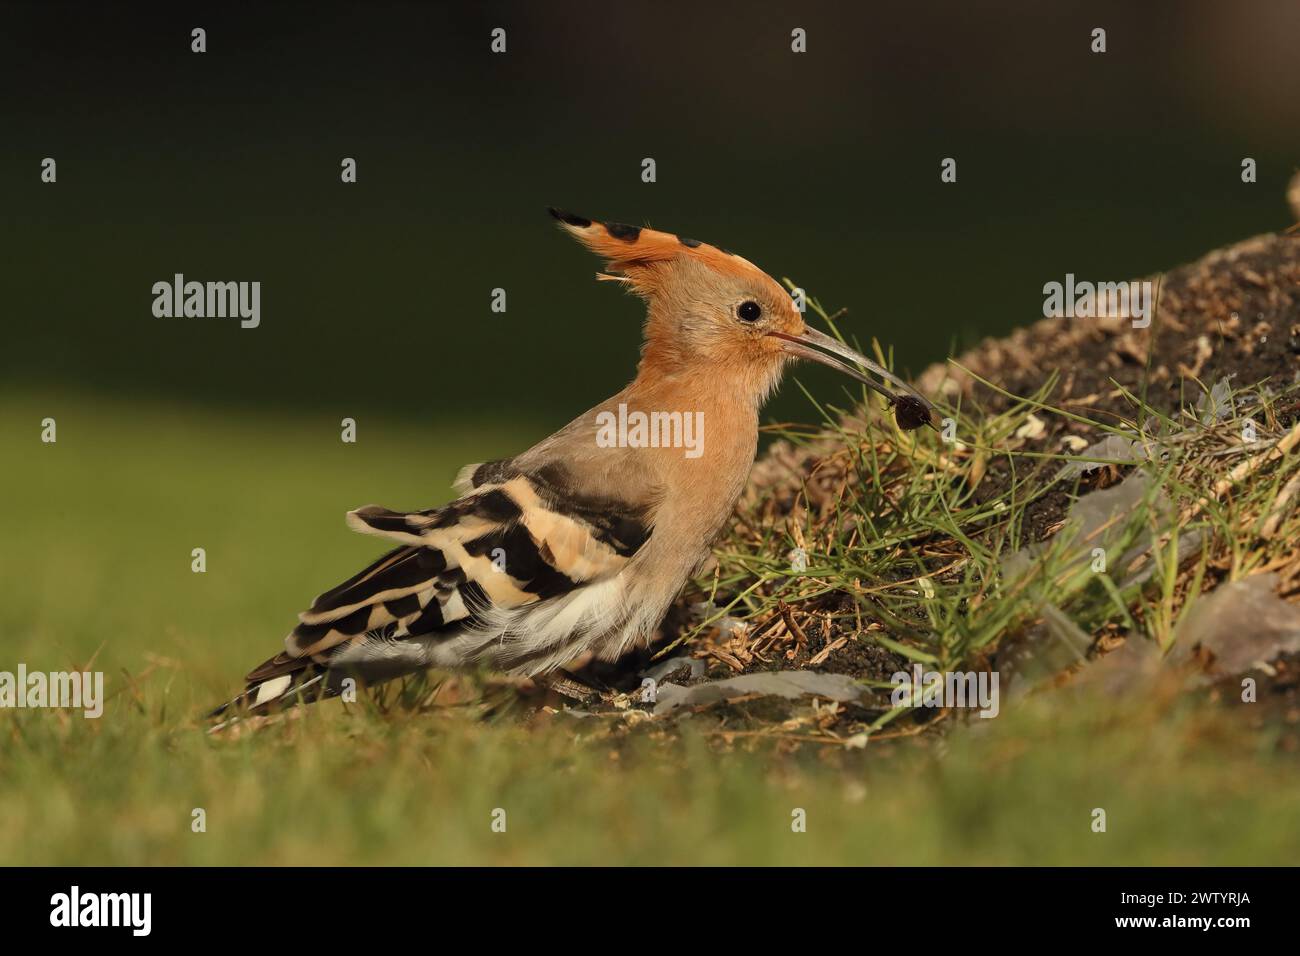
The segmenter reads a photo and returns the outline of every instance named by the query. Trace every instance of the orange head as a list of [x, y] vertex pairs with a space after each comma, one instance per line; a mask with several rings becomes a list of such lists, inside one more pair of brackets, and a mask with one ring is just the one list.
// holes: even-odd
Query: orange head
[[[550, 213], [574, 236], [607, 261], [607, 271], [597, 277], [622, 283], [646, 300], [648, 308], [640, 376], [645, 377], [713, 377], [749, 394], [760, 404], [778, 383], [785, 365], [792, 358], [808, 359], [838, 369], [885, 395], [896, 409], [900, 425], [911, 427], [932, 423], [929, 404], [887, 370], [806, 324], [791, 295], [766, 273], [742, 257], [715, 246], [657, 230], [594, 220], [551, 208]], [[840, 359], [868, 369], [905, 390], [900, 397]]]

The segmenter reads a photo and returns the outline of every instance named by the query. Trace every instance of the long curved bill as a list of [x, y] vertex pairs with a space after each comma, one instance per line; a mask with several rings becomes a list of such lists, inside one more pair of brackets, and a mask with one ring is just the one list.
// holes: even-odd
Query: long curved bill
[[[816, 362], [846, 374], [884, 396], [895, 409], [900, 425], [912, 428], [926, 423], [934, 427], [932, 405], [916, 391], [886, 369], [830, 337], [814, 329], [806, 327], [801, 335], [792, 335], [780, 332], [768, 333], [783, 341], [782, 349], [792, 356]], [[865, 368], [902, 390], [901, 396], [857, 370], [853, 365]], [[905, 424], [905, 415], [913, 424]]]

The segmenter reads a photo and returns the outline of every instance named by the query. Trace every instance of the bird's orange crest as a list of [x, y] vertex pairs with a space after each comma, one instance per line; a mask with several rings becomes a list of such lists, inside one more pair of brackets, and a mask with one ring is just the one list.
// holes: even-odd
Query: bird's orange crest
[[548, 211], [561, 223], [566, 230], [591, 250], [606, 260], [608, 269], [617, 275], [600, 277], [624, 281], [643, 294], [654, 291], [654, 265], [687, 260], [705, 265], [721, 274], [750, 279], [760, 278], [769, 281], [779, 292], [784, 291], [765, 272], [743, 257], [717, 246], [686, 237], [645, 227], [639, 227], [621, 223], [596, 221], [551, 207]]

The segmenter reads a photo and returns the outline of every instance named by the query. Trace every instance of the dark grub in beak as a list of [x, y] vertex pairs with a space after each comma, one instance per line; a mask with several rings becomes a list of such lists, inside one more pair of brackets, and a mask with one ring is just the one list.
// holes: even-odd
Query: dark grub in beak
[[[887, 370], [832, 338], [811, 328], [806, 328], [801, 335], [795, 336], [775, 331], [769, 334], [784, 341], [783, 350], [791, 355], [831, 367], [851, 377], [876, 391], [887, 399], [893, 408], [897, 425], [904, 430], [912, 430], [927, 425], [938, 428], [934, 423], [933, 406], [912, 388]], [[903, 394], [897, 394], [854, 368], [849, 362], [867, 369], [901, 389]]]

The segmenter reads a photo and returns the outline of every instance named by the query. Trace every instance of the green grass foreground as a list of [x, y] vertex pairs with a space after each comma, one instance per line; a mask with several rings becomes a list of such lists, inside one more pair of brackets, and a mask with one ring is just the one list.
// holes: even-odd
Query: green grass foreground
[[[1249, 730], [1230, 710], [1193, 698], [1116, 701], [1043, 697], [942, 739], [873, 741], [863, 749], [726, 745], [683, 722], [680, 739], [662, 740], [652, 731], [610, 740], [563, 716], [526, 727], [511, 714], [485, 719], [466, 709], [415, 711], [331, 702], [239, 739], [208, 738], [198, 717], [237, 688], [242, 674], [274, 649], [310, 597], [373, 557], [383, 545], [345, 530], [343, 512], [366, 503], [422, 508], [444, 501], [458, 466], [509, 452], [542, 434], [486, 427], [399, 427], [363, 417], [355, 446], [339, 442], [338, 416], [272, 419], [249, 410], [222, 418], [210, 413], [53, 395], [0, 398], [0, 447], [6, 515], [0, 538], [0, 669], [104, 670], [108, 702], [99, 721], [56, 710], [0, 711], [0, 864], [1167, 864], [1292, 863], [1300, 856], [1300, 769], [1268, 730]], [[41, 444], [40, 422], [57, 419], [58, 443]], [[191, 549], [206, 548], [207, 573], [191, 572]], [[1106, 809], [1107, 831], [1093, 832], [1092, 809]], [[806, 811], [806, 833], [791, 832], [794, 809]], [[192, 832], [193, 809], [206, 812], [206, 832]], [[492, 830], [495, 810], [505, 810], [505, 833]]]

